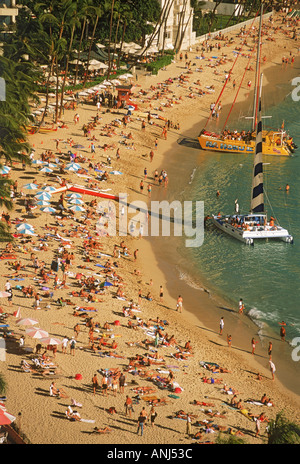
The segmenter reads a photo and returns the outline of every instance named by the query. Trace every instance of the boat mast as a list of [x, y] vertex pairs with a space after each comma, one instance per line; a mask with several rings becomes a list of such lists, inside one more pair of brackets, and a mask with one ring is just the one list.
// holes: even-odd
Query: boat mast
[[259, 86], [258, 111], [258, 115], [256, 133], [256, 143], [254, 160], [253, 169], [252, 186], [251, 205], [250, 209], [252, 213], [264, 213], [264, 201], [263, 178], [263, 173], [262, 150], [262, 129], [261, 108], [261, 104], [262, 82], [263, 75], [261, 72]]
[[254, 94], [253, 112], [252, 131], [254, 131], [256, 126], [257, 119], [257, 115], [258, 93], [258, 88], [259, 74], [261, 46], [261, 39], [262, 21], [264, 4], [264, 0], [262, 0], [261, 3], [260, 19], [259, 23], [258, 42], [257, 52], [256, 65], [255, 79]]

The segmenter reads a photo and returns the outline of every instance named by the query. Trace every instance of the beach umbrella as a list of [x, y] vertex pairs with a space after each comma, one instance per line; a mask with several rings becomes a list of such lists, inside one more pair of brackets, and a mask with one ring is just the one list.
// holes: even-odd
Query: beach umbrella
[[122, 175], [122, 172], [118, 171], [110, 171], [110, 174], [117, 175]]
[[30, 183], [23, 186], [23, 188], [30, 190], [35, 190], [39, 188], [39, 186], [38, 185], [33, 183]]
[[70, 206], [67, 208], [75, 212], [81, 211], [85, 211], [85, 209], [79, 205], [74, 205]]
[[55, 187], [46, 185], [47, 186], [43, 186], [42, 189], [43, 191], [48, 192], [52, 192], [56, 190], [56, 189]]
[[32, 164], [40, 165], [45, 163], [41, 160], [39, 159], [38, 160], [34, 160], [33, 159]]
[[70, 163], [66, 165], [65, 169], [67, 170], [76, 171], [82, 168], [81, 167], [78, 163]]
[[48, 162], [44, 164], [46, 165], [44, 166], [51, 168], [57, 168], [57, 164], [49, 162]]
[[47, 206], [46, 206], [44, 207], [39, 208], [42, 210], [40, 211], [47, 212], [51, 212], [49, 213], [56, 212], [56, 211], [53, 207]]
[[17, 233], [22, 234], [34, 235], [34, 231], [33, 226], [27, 223], [23, 223], [16, 226], [17, 232]]
[[0, 291], [0, 298], [4, 298], [9, 296], [12, 295], [8, 292], [4, 291]]
[[77, 198], [82, 198], [82, 195], [78, 193], [70, 193], [66, 195], [68, 196], [66, 197], [74, 199]]
[[8, 425], [15, 421], [16, 417], [10, 414], [4, 409], [0, 408], [0, 425]]
[[27, 326], [25, 325], [32, 326], [36, 324], [38, 324], [38, 321], [35, 320], [31, 318], [21, 318], [23, 319], [19, 319], [16, 323], [19, 325], [22, 325]]
[[3, 175], [8, 174], [11, 169], [10, 167], [6, 166], [2, 166], [0, 169], [0, 174]]
[[49, 335], [50, 334], [46, 331], [39, 328], [33, 327], [26, 329], [26, 334], [35, 339], [39, 339], [48, 337]]
[[40, 172], [50, 173], [53, 172], [53, 169], [52, 169], [47, 166], [43, 167], [41, 170], [40, 168]]
[[44, 191], [44, 192], [37, 193], [35, 196], [36, 199], [41, 200], [48, 200], [48, 201], [50, 200], [52, 195], [48, 192]]
[[36, 204], [40, 206], [50, 206], [50, 203], [48, 201], [44, 200], [38, 200]]
[[42, 344], [49, 345], [57, 345], [62, 343], [62, 341], [56, 338], [49, 336], [48, 337], [44, 337], [40, 339], [40, 341]]
[[73, 199], [68, 199], [68, 203], [73, 204], [77, 204], [79, 205], [84, 203], [81, 199], [77, 198], [71, 198]]
[[106, 281], [102, 283], [101, 282], [100, 287], [106, 287], [113, 286], [113, 284], [109, 282]]

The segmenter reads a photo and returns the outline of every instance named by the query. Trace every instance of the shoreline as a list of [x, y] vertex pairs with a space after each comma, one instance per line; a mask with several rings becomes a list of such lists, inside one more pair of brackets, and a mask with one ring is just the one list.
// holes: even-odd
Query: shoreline
[[[278, 335], [268, 326], [264, 327], [264, 333], [260, 334], [261, 328], [252, 316], [245, 313], [242, 321], [238, 316], [237, 308], [227, 295], [223, 295], [218, 287], [212, 290], [208, 281], [204, 285], [205, 276], [199, 274], [199, 269], [194, 269], [190, 275], [188, 264], [176, 250], [176, 245], [183, 245], [182, 240], [171, 237], [171, 246], [168, 239], [147, 238], [158, 267], [163, 270], [164, 284], [169, 290], [169, 294], [173, 294], [180, 280], [180, 293], [187, 295], [185, 299], [189, 315], [188, 320], [204, 324], [203, 330], [217, 331], [219, 318], [224, 313], [228, 319], [228, 313], [235, 313], [230, 322], [231, 327], [238, 323], [238, 331], [234, 335], [238, 347], [246, 352], [250, 351], [250, 339], [255, 335], [260, 338], [262, 348], [267, 351], [268, 340], [280, 340]], [[278, 367], [278, 376], [281, 380], [284, 388], [294, 394], [299, 395], [299, 387], [294, 382], [293, 362], [285, 349], [282, 356], [282, 345], [273, 347]], [[263, 71], [267, 78], [264, 95], [268, 103], [266, 109], [281, 101], [285, 98], [285, 90], [275, 96], [275, 92], [268, 87], [272, 80], [272, 89], [282, 83], [282, 77], [276, 77], [276, 69], [279, 65], [278, 62], [269, 66]], [[169, 173], [174, 174], [176, 170], [172, 165], [178, 165], [178, 156], [175, 162], [171, 159], [176, 155], [176, 151], [183, 152], [176, 139], [170, 142], [164, 151], [162, 163], [159, 169], [164, 169]], [[201, 127], [207, 121], [204, 119], [199, 122], [192, 121], [192, 125], [180, 121], [183, 129], [179, 137], [189, 139], [195, 136], [197, 126]], [[288, 70], [288, 81], [296, 75], [296, 69], [300, 69], [300, 57], [296, 58], [294, 69]], [[247, 108], [247, 101], [251, 96], [246, 99], [241, 99], [237, 104], [236, 114]], [[172, 192], [172, 183], [170, 183], [168, 194], [172, 201], [178, 191], [178, 187]], [[227, 116], [227, 109], [231, 109], [229, 101], [224, 104], [223, 113]], [[266, 361], [260, 359], [258, 367], [265, 368]], [[191, 149], [189, 154], [197, 160], [198, 154]], [[209, 306], [209, 311], [214, 313], [214, 318], [207, 316], [207, 306]], [[176, 284], [170, 284], [175, 272], [176, 274]], [[185, 189], [186, 184], [182, 183], [179, 190]], [[186, 180], [189, 180], [190, 169], [186, 174]], [[174, 254], [171, 259], [171, 250], [173, 246]], [[260, 356], [265, 357], [261, 348]], [[163, 200], [158, 195], [155, 200]], [[190, 297], [189, 292], [193, 292], [194, 296]], [[209, 156], [209, 152], [205, 152], [204, 156]], [[197, 282], [190, 281], [195, 277]], [[290, 363], [288, 370], [286, 362]], [[246, 344], [243, 340], [249, 340]], [[168, 252], [164, 251], [166, 246]], [[161, 252], [163, 257], [159, 258]], [[198, 297], [199, 301], [197, 306]]]
[[[113, 254], [114, 245], [121, 243], [122, 237], [100, 237], [103, 247], [91, 263], [84, 260], [83, 243], [89, 230], [83, 232], [72, 239], [72, 245], [78, 252], [70, 274], [103, 275], [103, 271], [93, 267], [93, 262], [104, 264], [108, 256], [118, 263], [117, 273], [123, 278], [121, 286], [126, 294], [126, 304], [115, 297], [116, 286], [102, 292], [99, 299], [92, 302], [69, 295], [72, 290], [78, 290], [77, 279], [71, 275], [67, 278], [67, 288], [55, 290], [50, 309], [44, 307], [35, 311], [29, 301], [15, 292], [13, 310], [20, 306], [22, 317], [37, 317], [40, 327], [57, 337], [73, 337], [73, 327], [78, 320], [82, 324], [74, 356], [62, 353], [60, 346], [55, 358], [48, 352], [51, 359], [57, 363], [61, 371], [55, 383], [68, 391], [68, 400], [49, 398], [50, 377], [24, 372], [20, 368], [20, 361], [27, 355], [18, 349], [17, 339], [9, 341], [5, 371], [9, 385], [7, 408], [12, 414], [22, 413], [22, 429], [33, 442], [54, 444], [61, 443], [95, 444], [112, 443], [132, 445], [141, 444], [167, 443], [196, 444], [194, 438], [184, 435], [185, 422], [175, 417], [175, 412], [181, 410], [189, 411], [204, 421], [208, 417], [204, 407], [195, 406], [191, 401], [213, 399], [215, 413], [224, 412], [225, 421], [213, 416], [220, 426], [227, 424], [237, 430], [243, 430], [249, 443], [265, 443], [267, 439], [265, 429], [257, 439], [254, 432], [256, 424], [228, 406], [227, 397], [221, 386], [204, 383], [201, 378], [211, 373], [199, 365], [200, 361], [214, 362], [229, 369], [230, 373], [214, 374], [214, 378], [238, 390], [245, 405], [257, 414], [263, 412], [260, 405], [247, 405], [246, 399], [258, 398], [266, 391], [276, 404], [267, 410], [268, 417], [273, 418], [282, 408], [291, 420], [299, 421], [299, 397], [286, 389], [276, 377], [273, 383], [268, 369], [258, 366], [259, 350], [256, 358], [249, 355], [249, 343], [243, 350], [236, 342], [241, 324], [236, 324], [231, 350], [226, 344], [225, 335], [221, 336], [194, 313], [184, 310], [188, 298], [184, 296], [183, 315], [175, 311], [177, 295], [187, 284], [172, 277], [168, 283], [169, 261], [167, 247], [149, 243], [147, 238], [138, 239], [127, 236], [125, 240], [132, 255], [115, 258]], [[107, 398], [99, 389], [94, 396], [90, 382], [95, 371], [115, 369], [126, 370], [127, 383], [124, 394], [135, 396], [133, 379], [141, 386], [155, 385], [146, 378], [127, 371], [128, 362], [137, 353], [144, 356], [153, 354], [154, 346], [147, 347], [141, 342], [150, 335], [141, 328], [129, 329], [128, 322], [137, 322], [135, 317], [124, 317], [122, 307], [131, 301], [137, 302], [139, 288], [142, 292], [139, 317], [146, 321], [157, 317], [170, 322], [166, 326], [169, 336], [175, 334], [178, 347], [159, 345], [159, 352], [165, 359], [162, 369], [174, 369], [176, 383], [183, 387], [181, 393], [171, 399], [169, 390], [157, 388], [155, 394], [158, 398], [167, 400], [165, 405], [157, 408], [159, 414], [157, 424], [153, 429], [147, 426], [145, 435], [141, 437], [136, 434], [137, 414], [144, 404], [150, 410], [149, 404], [140, 399], [132, 418], [124, 414], [125, 395], [119, 391], [116, 396], [110, 391]], [[142, 116], [133, 114], [132, 122], [125, 129], [119, 125], [112, 139], [101, 138], [101, 142], [116, 142], [111, 152], [97, 149], [97, 159], [105, 163], [107, 154], [111, 154], [113, 168], [122, 170], [123, 176], [111, 176], [105, 187], [114, 193], [127, 192], [129, 201], [147, 198], [140, 194], [138, 186], [145, 166], [152, 169], [168, 162], [169, 153], [180, 135], [188, 131], [193, 101], [187, 98], [188, 85], [176, 85], [175, 92], [183, 97], [181, 104], [161, 113], [175, 122], [180, 121], [181, 131], [170, 130], [166, 141], [160, 138], [162, 123], [146, 127], [144, 134], [140, 128]], [[120, 324], [113, 328], [118, 345], [116, 356], [100, 356], [89, 349], [87, 326], [72, 314], [75, 304], [96, 308], [92, 314], [101, 327], [107, 320], [113, 326], [117, 318]], [[28, 219], [39, 231], [42, 237], [47, 237], [48, 250], [36, 252], [49, 265], [62, 243], [43, 226], [56, 223], [60, 234], [66, 236], [78, 223], [74, 217], [63, 222], [51, 216], [42, 215], [34, 219]], [[142, 76], [137, 85], [147, 90], [170, 76], [175, 77], [187, 71], [178, 61], [156, 76]], [[214, 329], [218, 328], [219, 318], [213, 317], [213, 308], [224, 304], [216, 296], [203, 292], [201, 300]], [[82, 404], [81, 416], [96, 423], [72, 422], [66, 421], [65, 410], [73, 397]], [[87, 142], [72, 121], [74, 112], [67, 111], [64, 120], [69, 127], [59, 133], [65, 140], [71, 136], [78, 144]], [[36, 134], [30, 139], [34, 144], [37, 155], [45, 149], [55, 150], [56, 132], [49, 135]], [[42, 184], [57, 181], [33, 169], [24, 173], [17, 168], [11, 172], [26, 183], [36, 179]], [[137, 148], [133, 150], [121, 144], [121, 160], [115, 161], [115, 150], [122, 139], [119, 128], [126, 132], [132, 131]], [[35, 282], [30, 255], [21, 250], [19, 255], [30, 271], [23, 284]], [[179, 359], [174, 356], [190, 338], [194, 352], [189, 359]], [[89, 104], [78, 108], [82, 123], [95, 116], [97, 109]], [[145, 115], [150, 104], [153, 113], [161, 103], [154, 98], [143, 101], [144, 96], [138, 96]], [[112, 433], [105, 435], [92, 433], [94, 425], [111, 427]], [[101, 114], [101, 127], [120, 115], [107, 113], [105, 109]], [[148, 154], [157, 135], [159, 140], [153, 163], [149, 162]], [[163, 197], [172, 196], [172, 184], [177, 180], [171, 174], [169, 188], [160, 191]], [[72, 304], [61, 307], [54, 302], [59, 295], [70, 299]], [[207, 107], [199, 111], [204, 118], [215, 93], [203, 99]], [[90, 161], [95, 161], [89, 147], [77, 150]], [[11, 314], [9, 320], [17, 338], [22, 333]], [[184, 184], [191, 174], [183, 165], [179, 173]], [[61, 141], [61, 151], [66, 154], [69, 148], [68, 141]], [[153, 302], [143, 298], [150, 289], [154, 296]], [[2, 271], [8, 272], [10, 262], [2, 262]], [[159, 298], [159, 285], [164, 287], [163, 303]], [[189, 288], [189, 293], [195, 294], [199, 305], [199, 291]], [[160, 367], [153, 364], [148, 370], [157, 373]], [[139, 248], [139, 258], [134, 262], [133, 251]], [[22, 208], [16, 203], [16, 215], [22, 215]], [[118, 413], [112, 416], [108, 411], [113, 405]], [[83, 183], [75, 174], [69, 173], [71, 179]], [[35, 342], [28, 337], [26, 344], [33, 348]], [[262, 373], [262, 380], [255, 379], [258, 371]], [[201, 163], [201, 156], [197, 150], [197, 162]], [[82, 381], [75, 378], [77, 373], [82, 374]], [[2, 273], [2, 287], [7, 277]], [[208, 67], [206, 75], [214, 76]], [[236, 323], [235, 314], [228, 313]], [[84, 196], [85, 202], [91, 201], [90, 197]], [[204, 433], [202, 441], [210, 438]], [[141, 275], [136, 274], [135, 269], [141, 270]], [[193, 432], [198, 429], [193, 423]], [[153, 188], [153, 199], [157, 195]], [[217, 434], [211, 436], [212, 443]]]

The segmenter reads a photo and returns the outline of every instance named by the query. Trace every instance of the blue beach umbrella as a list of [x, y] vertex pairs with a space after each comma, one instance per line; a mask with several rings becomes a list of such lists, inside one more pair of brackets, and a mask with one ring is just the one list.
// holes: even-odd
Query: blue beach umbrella
[[32, 225], [31, 225], [27, 223], [21, 223], [16, 226], [17, 233], [22, 234], [34, 235], [35, 233]]
[[42, 189], [44, 191], [48, 192], [52, 192], [56, 190], [56, 189], [55, 187], [46, 185], [47, 186], [43, 186]]
[[79, 205], [74, 205], [70, 206], [67, 208], [75, 212], [81, 211], [85, 211], [85, 209]]
[[47, 206], [46, 206], [44, 207], [39, 208], [42, 210], [40, 211], [47, 212], [51, 212], [49, 213], [56, 212], [56, 211], [53, 207]]
[[78, 163], [70, 163], [66, 165], [65, 170], [72, 171], [76, 172], [77, 171], [82, 168], [81, 167]]
[[106, 281], [100, 284], [101, 287], [106, 287], [113, 286], [113, 284], [109, 282]]
[[44, 192], [40, 192], [35, 195], [35, 198], [39, 200], [48, 200], [48, 201], [50, 200], [52, 195], [48, 192], [42, 191]]
[[67, 194], [67, 197], [71, 199], [77, 199], [82, 198], [82, 195], [78, 193], [69, 193], [71, 194]]
[[53, 172], [53, 169], [51, 169], [47, 166], [43, 167], [41, 170], [40, 168], [40, 172], [49, 173]]
[[2, 175], [6, 175], [10, 172], [11, 168], [7, 166], [2, 166], [0, 169], [0, 174]]
[[84, 203], [81, 199], [77, 198], [71, 198], [73, 199], [68, 199], [68, 203], [71, 204], [79, 205]]
[[39, 188], [39, 186], [38, 185], [33, 183], [28, 183], [30, 184], [26, 184], [22, 187], [29, 190], [35, 190]]
[[38, 200], [40, 201], [36, 202], [37, 205], [42, 206], [50, 206], [50, 203], [48, 201], [44, 200]]

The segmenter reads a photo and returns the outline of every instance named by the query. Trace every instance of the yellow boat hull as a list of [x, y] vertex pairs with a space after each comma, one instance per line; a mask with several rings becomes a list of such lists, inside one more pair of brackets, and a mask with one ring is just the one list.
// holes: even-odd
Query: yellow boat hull
[[[255, 153], [255, 141], [246, 142], [242, 140], [222, 140], [216, 137], [213, 137], [209, 135], [201, 134], [198, 138], [200, 145], [202, 149], [206, 150], [229, 153], [244, 154], [251, 154]], [[266, 140], [262, 145], [263, 155], [285, 156], [291, 156], [292, 151], [287, 144], [278, 145], [271, 141], [266, 138]]]

